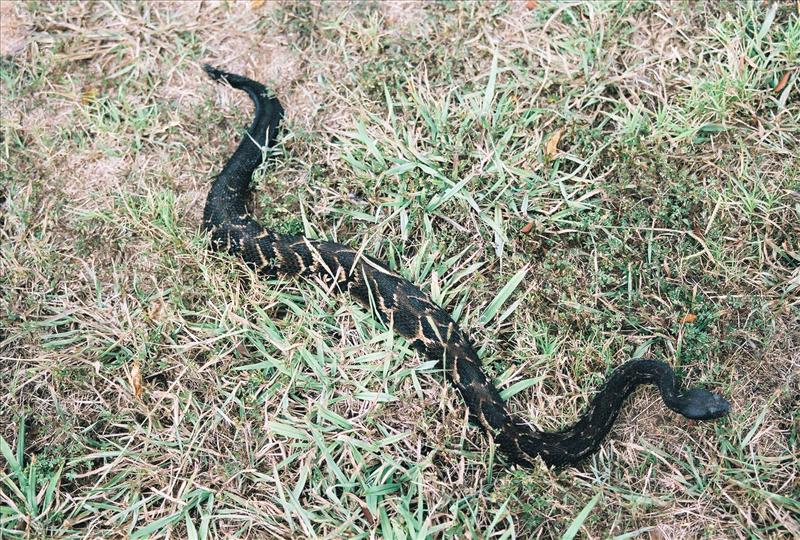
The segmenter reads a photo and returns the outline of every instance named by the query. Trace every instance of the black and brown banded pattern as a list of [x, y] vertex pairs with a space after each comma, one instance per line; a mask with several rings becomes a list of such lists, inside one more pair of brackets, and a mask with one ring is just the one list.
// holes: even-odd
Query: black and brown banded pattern
[[211, 233], [212, 247], [241, 257], [250, 266], [265, 276], [293, 276], [320, 279], [333, 291], [345, 291], [374, 312], [381, 321], [408, 340], [420, 354], [439, 362], [447, 376], [463, 396], [473, 420], [492, 436], [513, 464], [532, 465], [538, 455], [548, 464], [563, 465], [576, 463], [595, 450], [609, 431], [626, 397], [640, 384], [656, 384], [667, 407], [689, 418], [711, 419], [723, 416], [729, 411], [728, 401], [701, 388], [679, 392], [671, 366], [659, 361], [634, 359], [617, 368], [597, 393], [584, 413], [574, 425], [560, 432], [540, 432], [511, 416], [497, 390], [481, 369], [481, 364], [469, 340], [464, 336], [450, 316], [417, 287], [379, 261], [341, 244], [314, 240], [301, 236], [285, 236], [265, 229], [250, 216], [245, 205], [253, 172], [262, 163], [266, 148], [275, 144], [283, 110], [278, 100], [270, 95], [264, 86], [247, 78], [205, 66], [209, 75], [249, 94], [255, 106], [254, 120], [246, 135], [211, 187], [204, 211], [204, 228]]

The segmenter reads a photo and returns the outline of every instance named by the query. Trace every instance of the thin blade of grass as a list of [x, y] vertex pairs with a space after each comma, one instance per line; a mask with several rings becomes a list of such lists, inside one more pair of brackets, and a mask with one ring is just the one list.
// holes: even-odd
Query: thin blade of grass
[[482, 115], [487, 115], [491, 108], [492, 103], [494, 99], [497, 73], [498, 59], [498, 50], [495, 49], [492, 60], [487, 86], [484, 95], [481, 107], [481, 111]]
[[489, 304], [479, 318], [479, 323], [485, 325], [491, 321], [496, 315], [498, 311], [513, 293], [521, 283], [527, 274], [529, 267], [526, 265], [515, 274], [498, 293], [495, 297]]
[[579, 513], [562, 536], [560, 540], [572, 540], [577, 534], [584, 522], [600, 499], [602, 494], [598, 492], [586, 505]]

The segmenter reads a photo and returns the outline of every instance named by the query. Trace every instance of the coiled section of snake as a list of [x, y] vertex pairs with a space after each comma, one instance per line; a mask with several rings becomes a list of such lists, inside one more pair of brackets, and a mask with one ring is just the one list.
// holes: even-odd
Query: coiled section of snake
[[626, 397], [640, 384], [654, 384], [659, 388], [663, 401], [669, 408], [690, 418], [709, 419], [725, 415], [729, 408], [728, 401], [700, 388], [681, 393], [677, 390], [673, 371], [666, 363], [635, 358], [616, 369], [595, 396], [586, 411], [572, 427], [559, 432], [540, 432], [511, 416], [497, 390], [481, 369], [481, 363], [471, 344], [446, 312], [431, 301], [425, 293], [381, 262], [341, 244], [314, 240], [305, 237], [280, 235], [265, 229], [250, 216], [245, 207], [253, 172], [262, 163], [266, 149], [275, 143], [283, 110], [278, 100], [270, 96], [264, 86], [247, 78], [205, 66], [209, 75], [249, 94], [256, 107], [253, 123], [237, 149], [211, 187], [204, 211], [204, 228], [211, 233], [212, 247], [239, 256], [259, 273], [269, 276], [313, 277], [325, 281], [333, 290], [346, 291], [407, 340], [423, 355], [439, 362], [445, 374], [461, 393], [469, 409], [471, 418], [491, 435], [512, 463], [532, 466], [537, 455], [550, 465], [564, 465], [576, 463], [595, 450], [609, 431]]

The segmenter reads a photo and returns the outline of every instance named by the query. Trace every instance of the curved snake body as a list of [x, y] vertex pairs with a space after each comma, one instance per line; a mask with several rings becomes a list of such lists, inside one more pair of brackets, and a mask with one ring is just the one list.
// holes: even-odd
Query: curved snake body
[[283, 110], [277, 99], [270, 97], [264, 86], [247, 78], [205, 66], [208, 74], [248, 93], [255, 105], [255, 117], [246, 135], [211, 187], [204, 210], [203, 227], [211, 233], [212, 247], [238, 256], [262, 275], [318, 277], [335, 289], [348, 292], [406, 339], [423, 355], [438, 362], [449, 379], [460, 392], [470, 411], [470, 417], [489, 433], [513, 463], [531, 466], [538, 455], [548, 464], [561, 466], [576, 463], [598, 448], [614, 422], [625, 398], [640, 384], [653, 384], [657, 386], [667, 407], [689, 418], [710, 419], [725, 415], [730, 407], [726, 400], [705, 390], [696, 389], [681, 393], [677, 390], [673, 371], [665, 362], [634, 359], [617, 368], [592, 400], [587, 410], [574, 425], [560, 432], [541, 432], [511, 417], [497, 390], [481, 369], [481, 363], [471, 344], [448, 314], [417, 287], [381, 262], [342, 244], [315, 240], [300, 236], [281, 235], [264, 228], [251, 217], [246, 208], [252, 174], [263, 161], [264, 149], [275, 144]]

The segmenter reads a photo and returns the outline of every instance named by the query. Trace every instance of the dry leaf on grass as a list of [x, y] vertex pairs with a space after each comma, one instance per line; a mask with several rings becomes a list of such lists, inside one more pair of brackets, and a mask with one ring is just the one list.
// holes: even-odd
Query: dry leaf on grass
[[778, 93], [783, 90], [787, 83], [790, 75], [790, 71], [788, 71], [784, 73], [777, 85], [775, 87], [773, 92]]
[[97, 98], [98, 94], [98, 90], [94, 88], [88, 88], [82, 92], [80, 102], [81, 100], [81, 104], [86, 105], [94, 102]]
[[681, 323], [687, 324], [685, 323], [693, 323], [697, 318], [696, 314], [691, 313], [687, 313], [683, 318], [682, 316]]
[[562, 136], [564, 130], [562, 127], [552, 134], [547, 141], [545, 148], [545, 157], [548, 159], [552, 159], [558, 152], [558, 144]]
[[158, 299], [150, 303], [148, 311], [148, 316], [151, 320], [156, 321], [162, 319], [166, 309], [166, 304], [162, 299]]
[[141, 373], [140, 362], [135, 361], [132, 366], [130, 374], [130, 383], [134, 394], [136, 398], [141, 398], [143, 390], [142, 383], [142, 378]]

